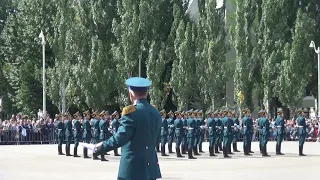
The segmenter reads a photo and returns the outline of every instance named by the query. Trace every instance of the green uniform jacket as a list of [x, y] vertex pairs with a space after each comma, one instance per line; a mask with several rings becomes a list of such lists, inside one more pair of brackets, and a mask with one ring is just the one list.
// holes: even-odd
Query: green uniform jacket
[[218, 136], [222, 133], [222, 123], [221, 119], [216, 117], [215, 119], [214, 117], [214, 119], [216, 123], [216, 132]]
[[284, 119], [280, 116], [279, 115], [276, 119], [275, 124], [276, 129], [277, 127], [277, 134], [280, 135], [284, 135], [285, 133], [285, 124]]
[[[161, 117], [159, 111], [148, 103], [147, 99], [140, 99], [136, 101], [136, 105], [133, 105], [128, 108], [132, 110], [132, 106], [136, 109], [130, 113], [123, 115], [121, 119], [121, 124], [117, 132], [108, 140], [103, 142], [104, 152], [107, 152], [117, 148], [121, 147], [121, 157], [119, 169], [118, 173], [118, 177], [129, 180], [143, 180], [156, 179], [161, 178], [161, 174], [156, 151], [155, 149], [161, 126]], [[125, 112], [124, 110], [121, 112]]]
[[168, 124], [166, 119], [164, 118], [162, 118], [161, 129], [161, 135], [162, 137], [166, 137], [168, 134]]
[[84, 118], [83, 127], [83, 138], [90, 139], [88, 138], [92, 138], [91, 130], [91, 126], [89, 121], [85, 119]]
[[252, 128], [250, 121], [250, 119], [249, 118], [245, 116], [242, 120], [243, 135], [244, 133], [246, 135], [251, 134]]
[[107, 139], [108, 133], [108, 126], [105, 120], [100, 120], [99, 123], [100, 135], [99, 139], [100, 137], [100, 140], [104, 140]]
[[208, 118], [207, 121], [207, 126], [209, 130], [209, 135], [210, 137], [214, 137], [215, 136], [216, 128], [216, 121], [214, 119], [210, 118]]
[[168, 134], [172, 136], [174, 135], [174, 120], [172, 118], [168, 118], [167, 120], [168, 126]]
[[99, 121], [97, 119], [93, 119], [92, 121], [93, 135], [94, 138], [99, 138], [100, 132], [99, 125]]
[[58, 138], [63, 138], [65, 135], [65, 128], [63, 122], [59, 120], [57, 123], [57, 126], [56, 124], [58, 131]]
[[177, 118], [177, 119], [174, 120], [175, 132], [175, 136], [178, 137], [182, 136], [183, 134], [183, 124], [182, 120]]
[[224, 117], [222, 122], [223, 130], [223, 134], [226, 138], [228, 136], [229, 138], [232, 134], [232, 131], [233, 121], [227, 117]]
[[259, 123], [259, 127], [261, 135], [266, 136], [268, 137], [270, 133], [270, 123], [268, 119], [264, 117], [260, 117], [262, 118], [259, 118], [259, 122], [257, 123]]
[[66, 120], [65, 125], [66, 133], [66, 137], [72, 137], [72, 124], [70, 120]]
[[297, 122], [299, 130], [298, 131], [299, 135], [305, 135], [307, 133], [306, 129], [307, 127], [306, 122], [304, 117], [300, 116], [297, 118]]
[[196, 131], [195, 131], [197, 126], [196, 121], [196, 120], [192, 118], [188, 118], [187, 120], [188, 130], [187, 137], [194, 137], [196, 133]]
[[81, 137], [81, 125], [79, 121], [75, 119], [73, 120], [74, 134], [74, 138], [76, 139], [80, 139]]

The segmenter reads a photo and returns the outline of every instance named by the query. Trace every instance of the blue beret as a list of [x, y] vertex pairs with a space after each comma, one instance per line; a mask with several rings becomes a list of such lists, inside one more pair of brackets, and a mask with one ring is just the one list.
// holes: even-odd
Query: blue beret
[[129, 88], [130, 90], [135, 91], [147, 91], [148, 89], [151, 85], [152, 84], [151, 81], [145, 78], [137, 77], [133, 77], [128, 79], [127, 79], [125, 83], [126, 83], [126, 84]]

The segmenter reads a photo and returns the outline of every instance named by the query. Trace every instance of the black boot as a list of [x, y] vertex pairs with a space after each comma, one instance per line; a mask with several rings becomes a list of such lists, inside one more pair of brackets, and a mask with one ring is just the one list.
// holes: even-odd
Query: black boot
[[233, 145], [233, 152], [240, 152], [237, 148], [237, 142], [234, 142]]
[[210, 147], [209, 145], [209, 156], [216, 156], [214, 153], [214, 147], [212, 146]]
[[223, 151], [222, 144], [223, 143], [219, 143], [219, 147], [218, 145], [219, 149], [219, 151]]
[[227, 145], [227, 153], [230, 154], [235, 154], [231, 152], [231, 144], [229, 145]]
[[248, 145], [244, 145], [244, 155], [247, 156], [251, 156], [251, 154], [250, 154], [248, 149]]
[[305, 156], [307, 155], [303, 154], [303, 146], [299, 146], [299, 156]]
[[199, 152], [201, 153], [205, 153], [202, 149], [202, 143], [199, 143]]
[[192, 153], [192, 149], [188, 149], [188, 159], [198, 159], [194, 157]]
[[197, 146], [193, 148], [194, 152], [194, 155], [202, 155], [200, 154], [199, 154], [197, 150]]
[[58, 155], [64, 155], [66, 154], [62, 153], [62, 146], [58, 146]]
[[168, 144], [168, 146], [169, 154], [175, 153], [172, 151], [172, 144]]
[[85, 158], [90, 158], [88, 155], [88, 149], [84, 147], [83, 149], [84, 157]]
[[165, 154], [165, 145], [161, 145], [161, 156], [167, 156], [169, 155]]
[[105, 159], [105, 155], [103, 153], [101, 156], [101, 161], [107, 161], [109, 160]]
[[180, 154], [187, 154], [185, 148], [185, 146], [183, 145], [181, 145], [181, 151], [182, 153]]
[[284, 155], [281, 151], [281, 145], [279, 145], [279, 151], [280, 155]]
[[122, 156], [118, 154], [118, 148], [117, 148], [115, 149], [114, 150], [114, 156]]
[[218, 145], [215, 145], [214, 148], [214, 150], [216, 154], [220, 154], [220, 152], [218, 150]]
[[176, 154], [178, 158], [183, 158], [185, 156], [182, 156], [180, 152], [180, 148], [178, 147], [176, 147]]
[[230, 158], [230, 156], [228, 154], [228, 150], [226, 146], [223, 147], [223, 152], [224, 158]]
[[268, 156], [267, 152], [266, 148], [267, 150], [266, 146], [265, 144], [265, 146], [261, 146], [262, 156], [265, 157], [269, 157], [269, 154]]
[[70, 147], [67, 147], [66, 145], [66, 156], [72, 156], [70, 153]]
[[260, 154], [262, 154], [262, 147], [260, 143], [259, 146]]
[[[96, 154], [94, 152], [93, 154], [93, 158], [91, 159], [96, 160], [100, 160]], [[102, 155], [101, 154], [101, 156], [102, 156]]]
[[74, 155], [72, 156], [77, 157], [81, 157], [77, 155], [77, 147], [74, 147]]
[[283, 155], [281, 152], [280, 145], [276, 145], [276, 155]]
[[250, 153], [254, 153], [251, 149], [251, 143], [249, 143], [248, 148], [248, 152]]

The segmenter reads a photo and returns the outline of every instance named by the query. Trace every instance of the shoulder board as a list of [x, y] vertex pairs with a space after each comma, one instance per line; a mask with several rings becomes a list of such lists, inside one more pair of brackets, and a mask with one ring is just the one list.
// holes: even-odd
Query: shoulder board
[[132, 105], [124, 107], [122, 111], [122, 115], [126, 115], [131, 113], [135, 111], [136, 111], [136, 109], [134, 105]]

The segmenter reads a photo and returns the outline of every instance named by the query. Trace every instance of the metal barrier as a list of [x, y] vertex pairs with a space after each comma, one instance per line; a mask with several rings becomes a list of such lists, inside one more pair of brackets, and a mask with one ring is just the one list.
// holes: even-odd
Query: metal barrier
[[[39, 128], [39, 129], [14, 130], [0, 130], [0, 145], [9, 145], [30, 144], [56, 144], [57, 142], [57, 130], [54, 128], [49, 128], [43, 129]], [[298, 136], [296, 134], [292, 136], [289, 132], [284, 135], [284, 140], [287, 141], [294, 141], [298, 140]], [[259, 139], [259, 133], [257, 130], [253, 135], [252, 141], [258, 141]], [[276, 140], [276, 135], [271, 130], [270, 137], [270, 141]], [[308, 137], [307, 136], [306, 141], [317, 141], [317, 137], [313, 136], [315, 137]], [[206, 131], [204, 140], [207, 141], [208, 139], [208, 132]], [[240, 134], [239, 141], [243, 141], [243, 136], [244, 135]]]

